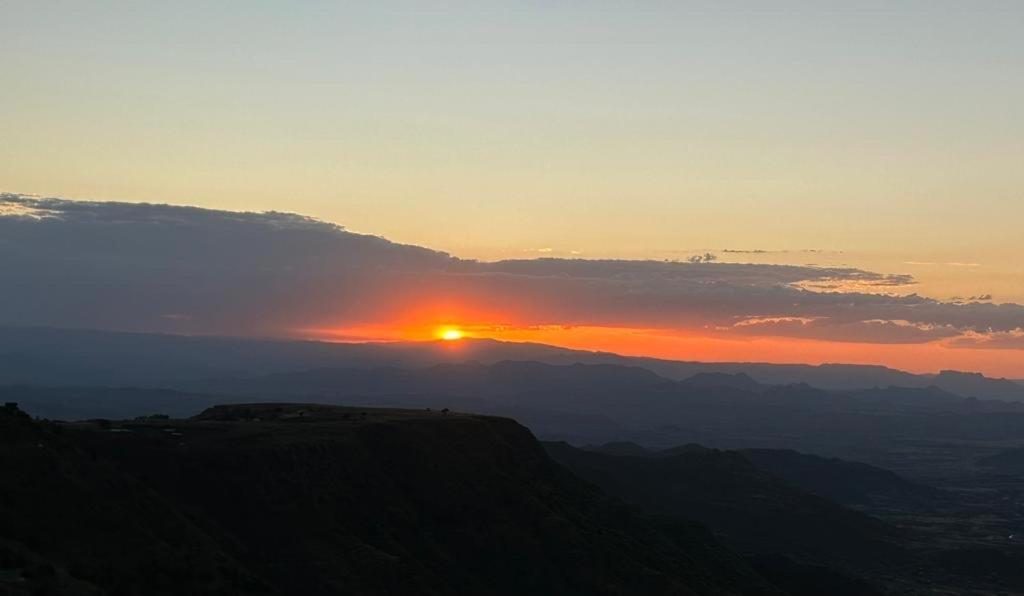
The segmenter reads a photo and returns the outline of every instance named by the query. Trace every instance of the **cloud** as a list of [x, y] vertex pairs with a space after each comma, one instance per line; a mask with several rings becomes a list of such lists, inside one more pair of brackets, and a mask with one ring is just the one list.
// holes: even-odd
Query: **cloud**
[[1024, 327], [1011, 330], [989, 333], [979, 333], [970, 331], [948, 342], [949, 347], [964, 348], [991, 349], [1007, 349], [1024, 350]]
[[993, 301], [993, 294], [982, 294], [980, 295], [971, 296], [964, 298], [966, 297], [953, 297], [949, 300], [956, 303], [983, 302]]
[[713, 262], [717, 260], [717, 257], [714, 253], [706, 252], [702, 254], [694, 255], [688, 258], [688, 262], [693, 263], [709, 263]]
[[380, 281], [395, 272], [440, 270], [460, 263], [444, 253], [392, 243], [377, 237], [351, 233], [336, 225], [285, 213], [240, 213], [163, 205], [77, 202], [2, 194], [0, 202], [13, 208], [47, 211], [48, 217], [0, 216], [0, 237], [5, 240], [0, 256], [0, 271], [4, 271], [4, 292], [0, 293], [0, 319], [7, 323], [57, 325], [205, 333], [271, 334], [306, 316], [319, 317], [331, 315], [338, 309], [355, 314], [372, 310], [366, 300], [386, 302], [389, 288], [380, 288]]
[[734, 324], [733, 331], [760, 336], [793, 337], [798, 338], [861, 343], [883, 343], [904, 344], [925, 343], [960, 336], [962, 332], [949, 325], [920, 324], [902, 320], [873, 320], [837, 322], [827, 318], [792, 317], [776, 317], [772, 318], [748, 319]]
[[0, 194], [0, 269], [4, 276], [4, 291], [0, 293], [0, 323], [239, 335], [282, 335], [309, 328], [347, 328], [444, 319], [489, 325], [546, 326], [598, 326], [693, 331], [730, 337], [766, 336], [881, 343], [953, 342], [974, 347], [1020, 347], [1015, 336], [1024, 326], [1024, 306], [980, 301], [945, 301], [894, 292], [913, 283], [913, 277], [837, 267], [698, 262], [681, 262], [544, 258], [478, 262], [349, 231], [338, 225], [288, 213], [243, 213], [153, 204], [81, 202]]

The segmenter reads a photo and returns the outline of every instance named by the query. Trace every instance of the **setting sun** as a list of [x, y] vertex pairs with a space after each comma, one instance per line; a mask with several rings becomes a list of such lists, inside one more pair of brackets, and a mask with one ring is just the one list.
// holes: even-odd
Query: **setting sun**
[[464, 336], [463, 332], [460, 329], [451, 327], [441, 328], [438, 332], [438, 336], [445, 341], [452, 341], [462, 339]]

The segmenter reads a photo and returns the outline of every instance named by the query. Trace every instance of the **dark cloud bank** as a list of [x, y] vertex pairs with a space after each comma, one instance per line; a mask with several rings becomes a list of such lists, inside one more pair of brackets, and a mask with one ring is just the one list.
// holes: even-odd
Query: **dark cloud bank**
[[477, 311], [508, 313], [516, 324], [600, 325], [697, 330], [729, 336], [779, 336], [882, 343], [918, 343], [945, 339], [956, 346], [1024, 349], [1024, 309], [1021, 305], [940, 301], [913, 294], [871, 293], [872, 288], [893, 292], [913, 282], [909, 276], [880, 274], [856, 269], [728, 263], [558, 259], [511, 260], [485, 264], [352, 232], [333, 224], [286, 213], [239, 213], [163, 205], [69, 201], [0, 194], [0, 323], [239, 335], [286, 335], [303, 328], [381, 323], [432, 304], [469, 304]]

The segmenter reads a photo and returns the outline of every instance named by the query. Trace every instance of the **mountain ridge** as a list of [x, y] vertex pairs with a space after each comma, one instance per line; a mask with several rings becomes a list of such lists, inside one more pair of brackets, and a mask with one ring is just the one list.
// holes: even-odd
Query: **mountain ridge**
[[[533, 360], [549, 364], [614, 364], [644, 368], [669, 379], [682, 380], [701, 374], [745, 374], [761, 385], [804, 383], [824, 389], [845, 390], [895, 386], [911, 388], [938, 387], [967, 398], [1024, 400], [1024, 385], [1005, 379], [996, 379], [975, 373], [942, 371], [934, 375], [914, 374], [878, 365], [734, 363], [680, 361], [577, 350], [542, 344], [467, 338], [456, 342], [335, 343], [305, 340], [254, 339], [34, 327], [0, 326], [0, 384], [49, 384], [171, 386], [175, 382], [223, 376], [243, 376], [341, 366], [361, 368], [389, 365], [407, 368], [475, 360], [488, 365], [504, 360]], [[122, 363], [112, 369], [111, 361]]]

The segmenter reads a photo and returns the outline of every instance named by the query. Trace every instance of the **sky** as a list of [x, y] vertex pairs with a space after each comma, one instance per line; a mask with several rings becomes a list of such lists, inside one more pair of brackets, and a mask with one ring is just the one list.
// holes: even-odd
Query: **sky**
[[346, 230], [336, 224], [291, 213], [222, 211], [160, 204], [74, 201], [7, 194], [0, 196], [0, 271], [4, 272], [5, 291], [0, 294], [0, 324], [33, 325], [171, 333], [355, 341], [439, 340], [455, 337], [529, 341], [626, 354], [706, 361], [835, 362], [884, 364], [922, 373], [954, 368], [1017, 378], [1024, 370], [1024, 304], [995, 302], [986, 296], [944, 301], [901, 290], [915, 282], [911, 276], [840, 267], [718, 262], [706, 255], [684, 261], [544, 258], [480, 261]]
[[[69, 2], [8, 0], [0, 20], [0, 191], [84, 200], [146, 202], [238, 211], [297, 212], [356, 231], [485, 262], [546, 257], [683, 261], [710, 251], [719, 262], [848, 268], [904, 277], [905, 285], [868, 289], [949, 301], [1024, 303], [1024, 167], [1024, 5], [1019, 2], [442, 2]], [[588, 338], [563, 333], [559, 341], [606, 347], [637, 343], [604, 322]], [[817, 341], [784, 353], [795, 360], [828, 353], [853, 357], [850, 345]], [[983, 358], [975, 350], [964, 360], [1003, 370], [1006, 351]], [[722, 354], [773, 352], [746, 342]], [[646, 338], [631, 350], [654, 349], [661, 342]], [[915, 363], [915, 356], [883, 355], [886, 360]], [[924, 367], [946, 360], [933, 353]]]

